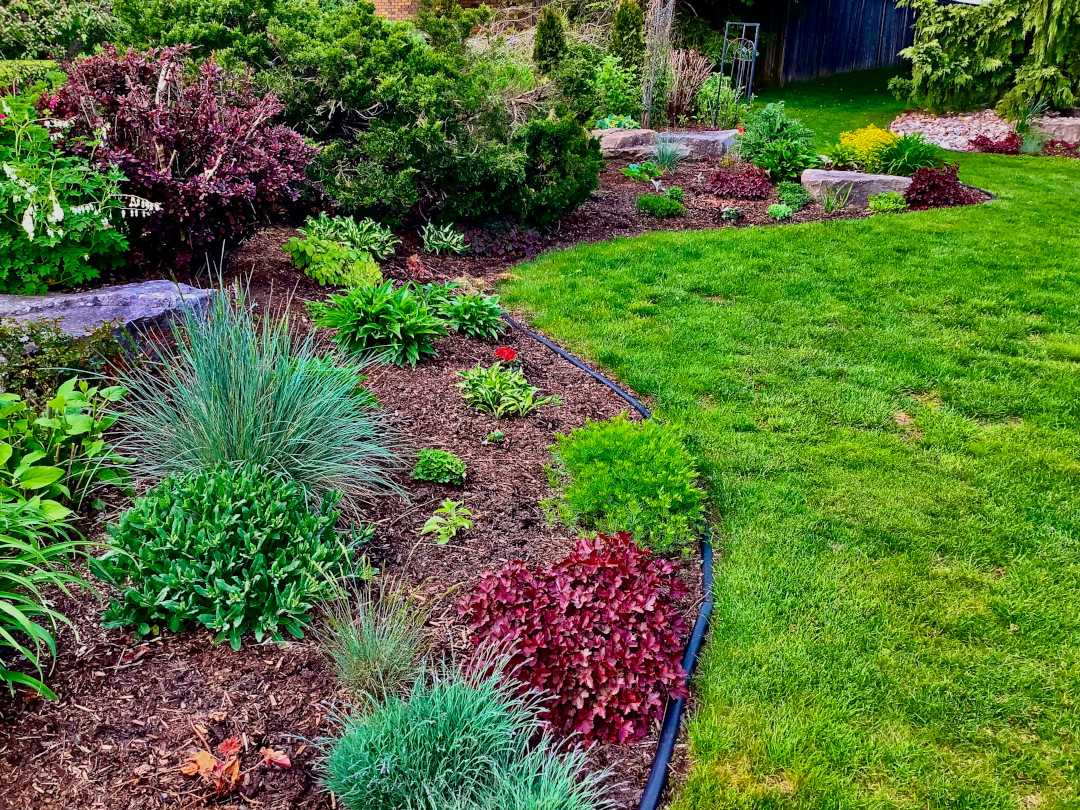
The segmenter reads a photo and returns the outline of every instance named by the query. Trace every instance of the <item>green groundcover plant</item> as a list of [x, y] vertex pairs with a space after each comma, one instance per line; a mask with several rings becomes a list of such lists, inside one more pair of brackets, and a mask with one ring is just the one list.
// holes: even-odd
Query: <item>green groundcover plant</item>
[[557, 434], [550, 471], [551, 483], [557, 495], [546, 505], [568, 525], [590, 532], [612, 534], [621, 531], [631, 532], [642, 546], [658, 551], [678, 550], [691, 546], [704, 519], [703, 493], [696, 485], [696, 474], [689, 455], [674, 434], [651, 421], [633, 423], [623, 414], [606, 422], [590, 422], [568, 435]]
[[93, 563], [95, 573], [121, 590], [106, 612], [103, 624], [108, 627], [134, 627], [140, 637], [163, 625], [173, 631], [199, 624], [239, 649], [244, 633], [253, 632], [257, 641], [282, 638], [283, 632], [300, 638], [316, 603], [335, 594], [338, 580], [352, 575], [353, 553], [335, 534], [337, 492], [328, 492], [317, 509], [309, 512], [307, 494], [300, 484], [283, 475], [252, 466], [224, 467], [166, 478], [138, 500], [109, 529], [109, 550]]
[[466, 471], [466, 463], [456, 455], [448, 451], [428, 448], [420, 451], [413, 472], [413, 479], [445, 484], [453, 484], [460, 485], [464, 483]]
[[513, 683], [499, 673], [485, 677], [464, 675], [450, 668], [416, 682], [407, 700], [394, 695], [368, 713], [351, 713], [340, 717], [336, 736], [322, 741], [323, 754], [318, 766], [325, 784], [348, 810], [512, 810], [531, 808], [550, 810], [608, 810], [613, 806], [603, 798], [602, 774], [587, 772], [585, 752], [578, 748], [560, 748], [542, 731], [539, 715], [541, 703], [537, 695], [518, 696]]

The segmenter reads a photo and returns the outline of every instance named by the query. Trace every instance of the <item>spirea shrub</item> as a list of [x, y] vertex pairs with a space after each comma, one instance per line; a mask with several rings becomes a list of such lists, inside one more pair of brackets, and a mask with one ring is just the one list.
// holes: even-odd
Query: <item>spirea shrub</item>
[[660, 718], [668, 697], [686, 697], [686, 674], [680, 662], [686, 625], [676, 603], [688, 591], [673, 573], [675, 566], [637, 547], [628, 532], [582, 540], [568, 557], [548, 567], [532, 568], [517, 560], [496, 572], [488, 572], [460, 605], [460, 612], [469, 622], [473, 644], [514, 644], [510, 669], [523, 684], [550, 695], [543, 715], [559, 733], [580, 733], [585, 739], [621, 743], [635, 742], [646, 735], [652, 722]]
[[911, 208], [916, 210], [940, 207], [950, 207], [971, 204], [977, 201], [973, 192], [962, 184], [958, 176], [958, 167], [952, 163], [938, 168], [926, 168], [917, 170], [912, 178], [912, 182], [905, 193], [905, 198]]
[[723, 197], [754, 200], [760, 200], [768, 197], [773, 188], [768, 171], [751, 164], [742, 163], [729, 167], [721, 167], [707, 179], [705, 186], [707, 192]]
[[138, 635], [147, 635], [155, 625], [166, 625], [172, 631], [200, 624], [239, 650], [243, 634], [253, 631], [257, 641], [282, 638], [282, 630], [300, 638], [316, 602], [334, 595], [337, 580], [349, 573], [350, 552], [335, 534], [337, 493], [327, 493], [317, 511], [307, 510], [307, 495], [301, 485], [284, 476], [253, 467], [223, 467], [194, 474], [167, 477], [136, 502], [109, 530], [109, 550], [95, 563], [95, 572], [121, 590], [103, 617], [106, 628], [134, 626]]
[[[132, 247], [148, 259], [185, 269], [219, 257], [224, 244], [234, 245], [253, 231], [257, 223], [296, 201], [307, 181], [305, 171], [317, 152], [296, 131], [270, 123], [283, 107], [274, 97], [254, 94], [246, 79], [228, 75], [210, 58], [194, 70], [185, 60], [191, 48], [184, 46], [121, 54], [108, 45], [101, 54], [75, 62], [69, 68], [69, 80], [48, 103], [54, 115], [69, 122], [64, 143], [67, 150], [124, 172], [122, 190], [159, 204], [160, 210], [131, 224]], [[81, 139], [100, 136], [100, 145], [94, 149]]]

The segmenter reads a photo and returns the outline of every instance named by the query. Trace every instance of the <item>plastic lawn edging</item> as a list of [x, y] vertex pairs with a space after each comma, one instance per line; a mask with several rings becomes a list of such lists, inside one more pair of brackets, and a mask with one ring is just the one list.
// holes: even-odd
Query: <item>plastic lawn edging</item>
[[[637, 810], [657, 810], [668, 776], [668, 771], [687, 698], [680, 698], [673, 701], [669, 700], [665, 710], [658, 743], [647, 781]], [[682, 665], [687, 674], [688, 687], [709, 623], [713, 607], [713, 550], [707, 528], [700, 538], [702, 562], [702, 603], [682, 660]], [[653, 415], [644, 405], [609, 379], [590, 368], [580, 360], [545, 338], [526, 328], [505, 312], [502, 317], [514, 328], [540, 343], [614, 392], [641, 415], [644, 419], [651, 420]]]

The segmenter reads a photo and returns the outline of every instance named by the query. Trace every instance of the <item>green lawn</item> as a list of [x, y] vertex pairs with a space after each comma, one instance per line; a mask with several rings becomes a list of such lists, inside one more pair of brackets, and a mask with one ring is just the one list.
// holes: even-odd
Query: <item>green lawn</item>
[[[719, 561], [713, 630], [697, 678], [698, 707], [690, 723], [692, 771], [676, 797], [677, 810], [741, 808], [1056, 810], [1080, 808], [1080, 204], [1080, 161], [964, 155], [961, 176], [1000, 198], [978, 207], [804, 225], [644, 236], [545, 256], [517, 270], [523, 279], [504, 286], [505, 300], [530, 312], [531, 321], [653, 399], [661, 418], [685, 434], [715, 501]], [[890, 101], [880, 94], [859, 102], [856, 124], [888, 121]], [[837, 131], [848, 128], [823, 96], [812, 124]]]

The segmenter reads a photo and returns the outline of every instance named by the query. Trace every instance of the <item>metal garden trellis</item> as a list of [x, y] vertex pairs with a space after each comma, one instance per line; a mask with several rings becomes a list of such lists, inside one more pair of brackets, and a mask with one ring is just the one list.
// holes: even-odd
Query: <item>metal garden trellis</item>
[[[728, 77], [732, 87], [744, 92], [747, 100], [751, 98], [760, 29], [759, 23], [727, 22], [725, 26], [725, 39], [720, 68], [722, 74]], [[719, 102], [712, 124], [716, 125], [719, 108]], [[719, 100], [721, 86], [718, 82], [717, 91], [717, 103]]]

